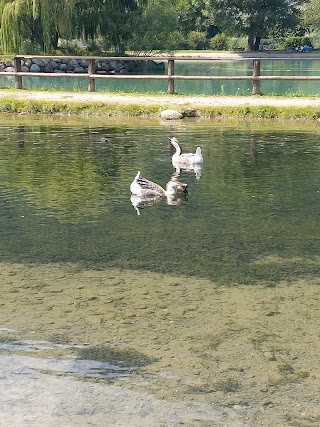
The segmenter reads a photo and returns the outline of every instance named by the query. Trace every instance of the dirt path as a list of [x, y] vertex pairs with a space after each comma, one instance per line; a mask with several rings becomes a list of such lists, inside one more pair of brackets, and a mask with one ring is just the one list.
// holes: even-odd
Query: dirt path
[[97, 92], [93, 93], [86, 92], [82, 93], [76, 92], [63, 92], [19, 90], [0, 90], [0, 98], [11, 97], [16, 99], [45, 100], [57, 102], [67, 101], [82, 102], [103, 102], [120, 104], [157, 105], [167, 108], [169, 106], [178, 108], [185, 107], [195, 108], [201, 106], [237, 106], [250, 105], [254, 106], [301, 107], [311, 106], [314, 107], [320, 107], [320, 98], [289, 97], [249, 96], [214, 96], [170, 95], [128, 94], [114, 94]]

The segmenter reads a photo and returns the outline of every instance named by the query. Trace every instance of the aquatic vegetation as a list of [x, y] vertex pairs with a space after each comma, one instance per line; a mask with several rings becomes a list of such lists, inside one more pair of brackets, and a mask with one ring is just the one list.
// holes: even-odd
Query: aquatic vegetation
[[156, 359], [149, 357], [144, 354], [137, 351], [133, 349], [124, 349], [122, 350], [107, 346], [100, 345], [102, 346], [91, 347], [80, 349], [78, 351], [78, 359], [93, 360], [103, 362], [108, 362], [115, 365], [125, 367], [142, 367], [150, 364], [156, 361]]

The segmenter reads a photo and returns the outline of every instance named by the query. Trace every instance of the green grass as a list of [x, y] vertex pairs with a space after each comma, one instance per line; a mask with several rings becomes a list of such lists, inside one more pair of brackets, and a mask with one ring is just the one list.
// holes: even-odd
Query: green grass
[[[109, 117], [113, 116], [140, 117], [159, 117], [161, 110], [165, 108], [173, 108], [177, 109], [177, 106], [171, 106], [169, 99], [166, 106], [160, 105], [155, 102], [153, 105], [133, 104], [123, 104], [92, 101], [81, 101], [63, 100], [59, 101], [39, 100], [17, 99], [13, 96], [9, 96], [1, 98], [0, 109], [0, 113], [30, 114], [61, 115], [98, 116], [105, 116]], [[320, 120], [320, 107], [298, 107], [290, 106], [286, 107], [264, 106], [245, 106], [203, 106], [182, 110], [183, 118], [200, 117], [210, 119], [227, 119], [231, 118], [248, 119], [255, 119], [259, 120], [264, 119], [307, 120]]]

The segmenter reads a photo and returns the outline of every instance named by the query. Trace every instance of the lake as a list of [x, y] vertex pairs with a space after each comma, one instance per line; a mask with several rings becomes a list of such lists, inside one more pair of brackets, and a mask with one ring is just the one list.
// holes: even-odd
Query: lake
[[[2, 118], [0, 122], [1, 144], [0, 250], [2, 294], [0, 335], [2, 388], [0, 415], [11, 425], [87, 425], [146, 426], [207, 425], [270, 426], [290, 426], [290, 418], [319, 420], [316, 361], [319, 353], [319, 263], [320, 241], [317, 229], [320, 209], [320, 156], [319, 129], [278, 124], [220, 123], [193, 119], [173, 123], [145, 120], [84, 119], [80, 122], [65, 118]], [[188, 183], [189, 195], [173, 204], [162, 199], [151, 205], [136, 206], [130, 197], [129, 185], [137, 172], [163, 186], [175, 172], [171, 162], [172, 150], [167, 137], [177, 136], [186, 151], [194, 151], [197, 145], [202, 147], [204, 162], [202, 171], [181, 171], [180, 180]]]
[[[175, 61], [175, 74], [179, 75], [246, 76], [252, 76], [252, 59], [242, 61]], [[252, 81], [224, 80], [222, 79], [218, 81], [176, 80], [175, 85], [175, 93], [182, 94], [225, 95], [241, 95], [252, 94]], [[300, 75], [305, 76], [320, 75], [320, 68], [319, 61], [308, 59], [306, 53], [306, 60], [278, 61], [261, 61], [261, 75]], [[145, 80], [98, 80], [96, 82], [96, 91], [103, 91], [136, 93], [167, 93], [167, 81]], [[316, 95], [320, 93], [319, 81], [277, 81], [261, 81], [261, 92], [264, 94], [291, 95], [295, 94]], [[86, 91], [88, 86], [88, 79], [74, 78], [60, 78], [34, 77], [23, 77], [23, 87], [31, 89], [48, 89], [72, 91]], [[14, 87], [14, 78], [0, 73], [0, 85], [4, 88]], [[164, 74], [168, 74], [166, 69]]]

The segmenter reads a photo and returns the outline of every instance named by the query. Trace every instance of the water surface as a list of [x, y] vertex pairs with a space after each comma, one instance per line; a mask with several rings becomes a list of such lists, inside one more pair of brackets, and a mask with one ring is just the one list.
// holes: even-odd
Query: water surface
[[[319, 141], [317, 133], [295, 130], [256, 130], [211, 126], [196, 121], [191, 126], [175, 125], [169, 129], [158, 125], [82, 127], [45, 125], [37, 126], [1, 126], [1, 220], [3, 233], [0, 245], [2, 259], [15, 262], [80, 262], [191, 275], [227, 282], [253, 283], [259, 280], [276, 281], [287, 275], [294, 277], [318, 272], [319, 236], [315, 231], [320, 203]], [[172, 151], [166, 138], [172, 134], [176, 135], [187, 150], [194, 150], [198, 144], [203, 148], [205, 161], [200, 180], [191, 171], [182, 171], [180, 179], [189, 185], [189, 196], [177, 206], [167, 205], [163, 199], [154, 206], [143, 208], [138, 216], [130, 203], [129, 185], [138, 170], [146, 177], [164, 186], [174, 172], [171, 162]], [[300, 267], [292, 270], [290, 266], [293, 261]]]
[[[156, 120], [113, 120], [73, 122], [65, 118], [30, 119], [23, 117], [13, 120], [9, 117], [1, 122], [0, 193], [0, 273], [1, 280], [0, 329], [1, 419], [16, 427], [70, 425], [173, 427], [182, 424], [195, 427], [211, 426], [288, 427], [296, 423], [302, 426], [318, 426], [320, 418], [318, 401], [319, 389], [318, 357], [319, 351], [319, 234], [317, 230], [320, 203], [319, 130], [271, 123], [250, 125], [247, 121], [231, 125], [200, 120], [161, 123]], [[198, 144], [203, 148], [204, 162], [202, 172], [182, 171], [180, 179], [189, 184], [189, 195], [177, 204], [169, 204], [163, 199], [154, 204], [136, 209], [131, 204], [129, 186], [138, 169], [146, 177], [164, 185], [175, 171], [171, 163], [172, 151], [167, 138], [176, 135], [186, 150], [193, 151]]]

